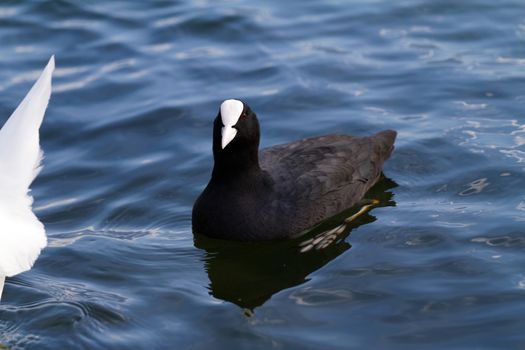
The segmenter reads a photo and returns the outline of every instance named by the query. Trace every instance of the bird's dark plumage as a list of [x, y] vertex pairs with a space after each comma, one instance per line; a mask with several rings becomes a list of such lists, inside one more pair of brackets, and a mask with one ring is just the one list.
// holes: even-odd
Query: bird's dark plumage
[[[234, 112], [224, 107], [227, 102], [237, 100], [227, 100], [223, 104], [214, 124], [213, 148], [215, 164], [210, 182], [194, 204], [192, 221], [194, 232], [217, 238], [236, 240], [263, 240], [282, 239], [298, 235], [322, 221], [356, 204], [377, 181], [381, 173], [384, 163], [390, 156], [396, 136], [396, 131], [387, 130], [368, 137], [355, 137], [344, 135], [330, 135], [305, 139], [271, 147], [259, 151], [259, 125], [256, 116], [246, 104], [239, 105], [231, 102]], [[224, 139], [231, 139], [230, 131], [234, 136], [223, 149]], [[227, 118], [238, 113], [238, 118]]]

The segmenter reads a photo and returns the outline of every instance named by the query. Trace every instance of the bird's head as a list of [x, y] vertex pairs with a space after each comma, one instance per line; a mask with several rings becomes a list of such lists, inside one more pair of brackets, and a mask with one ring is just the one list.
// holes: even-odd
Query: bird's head
[[250, 148], [254, 146], [258, 148], [260, 134], [258, 121], [256, 115], [247, 104], [239, 100], [231, 99], [224, 101], [221, 105], [217, 116], [214, 123], [214, 150], [217, 152], [226, 152], [245, 147]]

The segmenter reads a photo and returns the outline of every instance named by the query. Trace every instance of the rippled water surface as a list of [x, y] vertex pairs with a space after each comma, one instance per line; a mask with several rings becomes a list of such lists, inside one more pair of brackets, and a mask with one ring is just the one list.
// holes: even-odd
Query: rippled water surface
[[[85, 1], [4, 1], [0, 3], [0, 122], [4, 123], [53, 53], [57, 62], [52, 100], [42, 128], [45, 168], [33, 186], [36, 212], [47, 228], [50, 244], [31, 271], [8, 280], [0, 309], [0, 348], [17, 349], [272, 349], [525, 349], [525, 3], [521, 1], [306, 1], [292, 5], [279, 1], [87, 2]], [[209, 179], [211, 164], [211, 126], [221, 100], [234, 97], [245, 99], [260, 116], [263, 147], [324, 133], [368, 134], [391, 127], [399, 131], [396, 151], [385, 167], [385, 177], [366, 197], [379, 203], [353, 221], [335, 241], [323, 249], [304, 250], [304, 240], [265, 244], [242, 244], [195, 237], [191, 231], [192, 203]], [[349, 212], [325, 225], [338, 226]]]

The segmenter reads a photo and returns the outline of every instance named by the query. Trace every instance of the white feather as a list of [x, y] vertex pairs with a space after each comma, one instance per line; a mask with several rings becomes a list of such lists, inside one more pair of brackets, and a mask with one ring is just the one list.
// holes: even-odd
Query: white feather
[[47, 243], [44, 227], [32, 211], [32, 204], [33, 200], [29, 193], [29, 186], [40, 171], [40, 163], [43, 155], [39, 143], [39, 130], [51, 93], [51, 79], [55, 64], [53, 56], [37, 81], [23, 100], [10, 117], [0, 131], [0, 297], [2, 289], [4, 276], [10, 277], [30, 269]]
[[0, 298], [1, 300], [3, 290], [4, 282], [5, 282], [5, 278], [4, 276], [0, 276]]

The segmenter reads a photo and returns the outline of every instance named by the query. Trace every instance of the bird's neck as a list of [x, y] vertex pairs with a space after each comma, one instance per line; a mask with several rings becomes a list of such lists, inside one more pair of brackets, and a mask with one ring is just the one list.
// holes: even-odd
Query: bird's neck
[[239, 147], [235, 149], [232, 147], [231, 149], [215, 150], [214, 155], [214, 166], [212, 174], [212, 180], [226, 182], [233, 181], [237, 181], [252, 180], [259, 177], [262, 173], [259, 163], [258, 154], [258, 147], [249, 147], [241, 148]]

